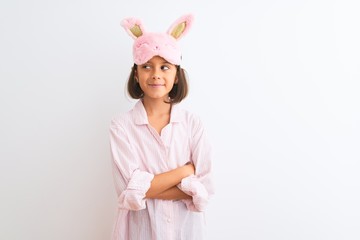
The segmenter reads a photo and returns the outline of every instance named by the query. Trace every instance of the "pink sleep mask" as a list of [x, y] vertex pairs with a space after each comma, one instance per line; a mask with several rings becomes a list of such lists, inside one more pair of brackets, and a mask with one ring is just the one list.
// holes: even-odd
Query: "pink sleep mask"
[[192, 24], [193, 20], [193, 15], [189, 14], [190, 15], [185, 15], [176, 20], [170, 27], [166, 33], [162, 33], [146, 32], [141, 20], [134, 18], [127, 18], [122, 21], [121, 24], [125, 29], [130, 36], [135, 40], [133, 46], [133, 60], [137, 65], [141, 65], [145, 63], [155, 56], [159, 56], [162, 57], [170, 63], [176, 65], [180, 65], [181, 61], [181, 53], [180, 49], [178, 45], [178, 40], [186, 34], [189, 30]]

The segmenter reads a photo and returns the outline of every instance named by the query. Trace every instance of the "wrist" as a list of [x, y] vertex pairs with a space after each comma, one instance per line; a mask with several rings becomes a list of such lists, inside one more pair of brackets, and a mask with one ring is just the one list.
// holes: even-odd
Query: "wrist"
[[193, 164], [187, 164], [183, 166], [184, 173], [183, 178], [187, 177], [195, 173], [195, 169]]

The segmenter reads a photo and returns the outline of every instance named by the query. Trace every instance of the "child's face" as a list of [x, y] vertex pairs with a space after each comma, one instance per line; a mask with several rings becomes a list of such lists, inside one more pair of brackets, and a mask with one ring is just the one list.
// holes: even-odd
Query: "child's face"
[[155, 56], [146, 63], [138, 66], [137, 68], [136, 75], [140, 86], [144, 93], [144, 98], [157, 99], [162, 99], [168, 102], [168, 94], [171, 90], [173, 86], [176, 81], [176, 73], [177, 71], [176, 66], [168, 62], [164, 58], [157, 56]]

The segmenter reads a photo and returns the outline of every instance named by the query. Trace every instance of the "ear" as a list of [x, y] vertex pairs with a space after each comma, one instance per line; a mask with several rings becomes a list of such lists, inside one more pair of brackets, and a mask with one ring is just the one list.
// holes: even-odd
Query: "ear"
[[137, 83], [139, 82], [138, 75], [137, 69], [136, 71], [135, 69], [134, 75], [134, 79], [135, 79]]
[[136, 39], [141, 36], [145, 33], [143, 25], [140, 19], [132, 18], [127, 18], [123, 20], [122, 19], [121, 25], [133, 39]]
[[192, 25], [193, 21], [194, 18], [192, 14], [187, 14], [189, 15], [185, 15], [176, 20], [170, 27], [167, 32], [167, 33], [173, 37], [178, 40], [186, 34], [189, 30]]

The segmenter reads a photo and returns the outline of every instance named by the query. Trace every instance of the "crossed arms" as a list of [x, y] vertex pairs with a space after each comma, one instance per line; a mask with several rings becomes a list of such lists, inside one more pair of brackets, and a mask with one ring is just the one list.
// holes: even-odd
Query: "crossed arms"
[[191, 199], [192, 197], [188, 195], [179, 189], [176, 185], [180, 183], [182, 179], [191, 175], [195, 173], [195, 168], [193, 164], [188, 164], [181, 167], [154, 176], [149, 189], [146, 193], [146, 198], [152, 199], [175, 200], [187, 199]]

